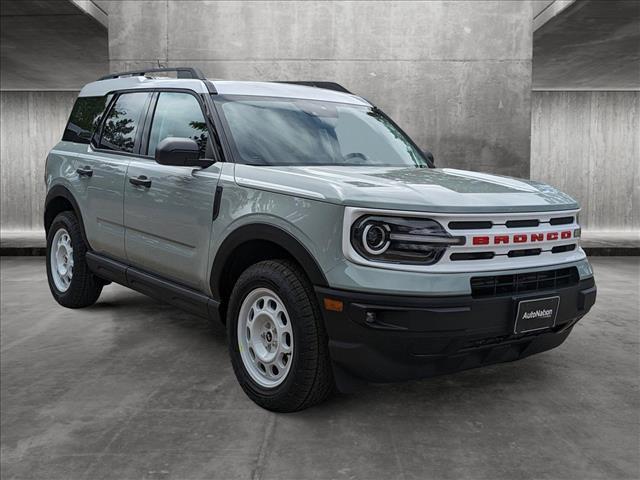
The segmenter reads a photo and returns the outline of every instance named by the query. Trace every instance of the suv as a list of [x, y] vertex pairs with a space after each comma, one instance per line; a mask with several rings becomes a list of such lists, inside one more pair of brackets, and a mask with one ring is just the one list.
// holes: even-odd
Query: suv
[[48, 154], [46, 172], [47, 273], [51, 292], [59, 304], [73, 309], [95, 304], [104, 285], [113, 281], [226, 325], [231, 360], [237, 379], [248, 396], [262, 407], [276, 411], [297, 411], [324, 400], [335, 387], [345, 392], [364, 382], [387, 382], [424, 377], [521, 358], [559, 346], [595, 302], [596, 290], [592, 270], [579, 244], [578, 205], [572, 198], [549, 186], [528, 180], [435, 167], [431, 155], [422, 151], [389, 117], [369, 102], [334, 83], [209, 81], [197, 69], [179, 68], [176, 78], [146, 76], [154, 70], [115, 74], [86, 85], [79, 94], [61, 142]]

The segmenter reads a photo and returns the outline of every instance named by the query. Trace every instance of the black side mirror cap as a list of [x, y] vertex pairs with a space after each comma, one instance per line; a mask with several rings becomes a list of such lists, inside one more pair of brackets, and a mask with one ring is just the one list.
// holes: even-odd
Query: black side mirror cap
[[431, 166], [435, 166], [435, 162], [434, 157], [431, 151], [427, 150], [423, 150], [423, 154]]
[[155, 161], [160, 164], [165, 165], [191, 167], [198, 167], [205, 168], [215, 163], [213, 160], [203, 159], [199, 158], [200, 150], [196, 141], [190, 138], [176, 137], [168, 137], [159, 142], [156, 148], [155, 155]]

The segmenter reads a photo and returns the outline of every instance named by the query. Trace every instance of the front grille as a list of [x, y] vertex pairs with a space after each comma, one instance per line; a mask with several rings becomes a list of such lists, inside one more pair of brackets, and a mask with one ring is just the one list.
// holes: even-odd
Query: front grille
[[537, 248], [533, 248], [531, 249], [510, 250], [507, 255], [511, 258], [517, 257], [530, 256], [536, 256], [541, 254], [542, 250], [543, 249]]
[[531, 220], [511, 220], [506, 222], [505, 225], [508, 228], [516, 228], [533, 227], [537, 227], [541, 224], [540, 223], [538, 219], [535, 219]]
[[560, 225], [569, 224], [573, 223], [575, 217], [571, 216], [569, 217], [564, 217], [554, 218], [550, 219], [550, 225]]
[[469, 252], [467, 253], [453, 253], [449, 256], [451, 261], [476, 260], [491, 259], [495, 257], [495, 254], [492, 252]]
[[551, 251], [553, 253], [561, 253], [575, 250], [576, 246], [575, 244], [572, 244], [568, 245], [554, 246]]
[[476, 298], [526, 293], [542, 290], [555, 289], [575, 285], [579, 282], [579, 277], [577, 268], [572, 267], [561, 269], [527, 273], [493, 276], [472, 277], [471, 282], [472, 296]]
[[448, 223], [449, 229], [454, 230], [477, 229], [491, 229], [493, 226], [493, 222], [489, 221], [452, 221]]

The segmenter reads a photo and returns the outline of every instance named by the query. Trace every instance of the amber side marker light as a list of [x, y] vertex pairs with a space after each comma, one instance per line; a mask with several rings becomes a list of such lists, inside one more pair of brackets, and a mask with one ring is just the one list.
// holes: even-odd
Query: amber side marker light
[[344, 306], [342, 301], [329, 298], [325, 297], [324, 300], [324, 308], [329, 311], [342, 312], [343, 310], [343, 306]]

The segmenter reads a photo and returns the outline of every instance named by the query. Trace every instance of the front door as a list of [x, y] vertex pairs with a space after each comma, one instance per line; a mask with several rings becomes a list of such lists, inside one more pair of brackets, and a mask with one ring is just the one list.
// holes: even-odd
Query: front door
[[147, 156], [135, 158], [129, 164], [125, 186], [125, 248], [129, 264], [191, 287], [201, 289], [206, 288], [205, 281], [215, 193], [221, 170], [220, 164], [216, 163], [206, 169], [160, 165], [154, 159], [156, 145], [165, 137], [186, 137], [194, 139], [201, 146], [201, 158], [213, 156], [209, 135], [202, 108], [196, 96], [186, 92], [159, 92], [157, 98], [148, 136], [148, 146], [143, 146]]

